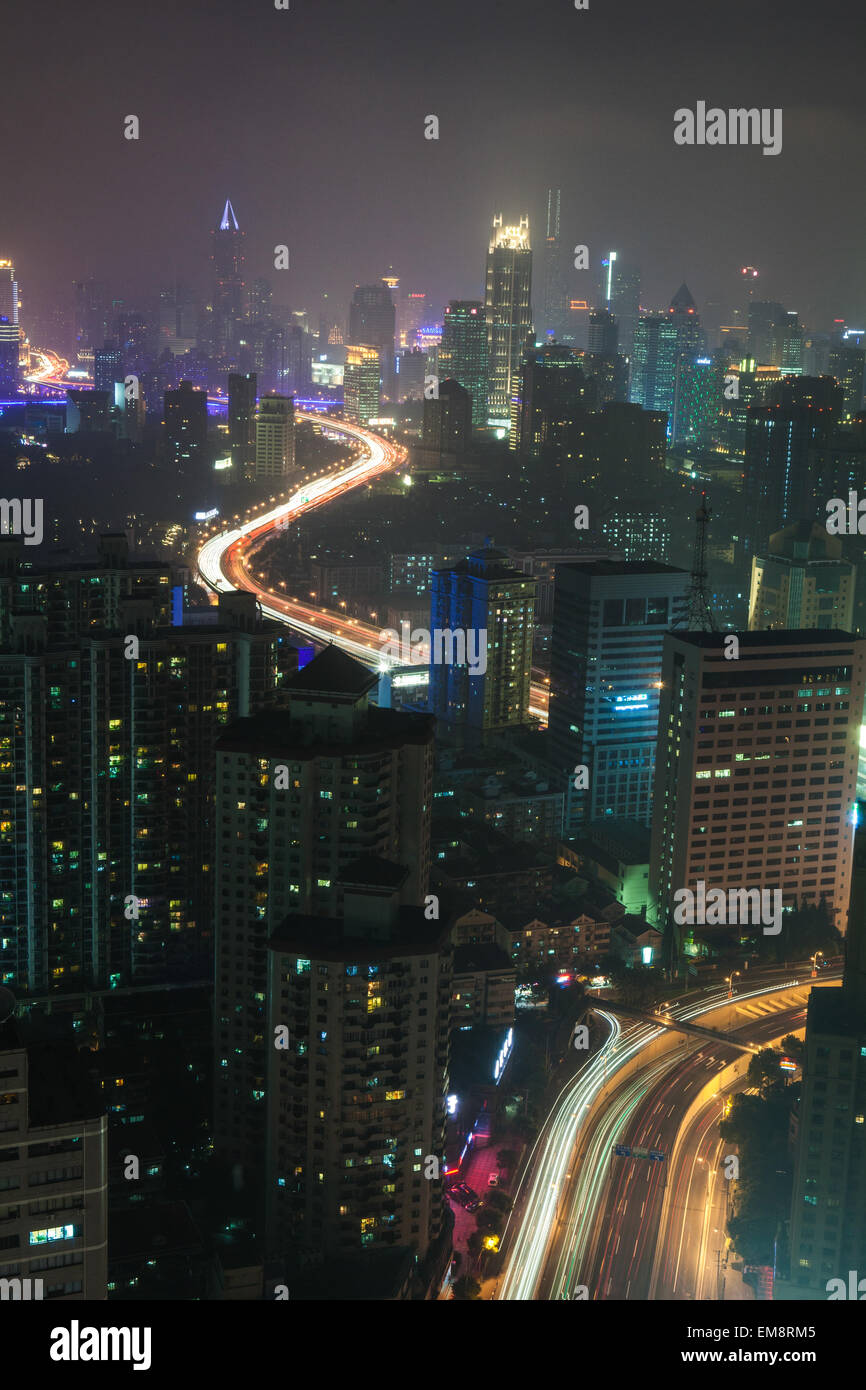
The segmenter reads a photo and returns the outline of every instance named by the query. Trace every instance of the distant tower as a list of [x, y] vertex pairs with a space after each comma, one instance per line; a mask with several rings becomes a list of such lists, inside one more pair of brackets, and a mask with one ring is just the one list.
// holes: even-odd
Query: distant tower
[[214, 318], [214, 349], [219, 354], [236, 352], [240, 325], [246, 314], [244, 271], [244, 233], [240, 231], [230, 200], [227, 199], [220, 223], [213, 231], [211, 257], [214, 277], [212, 295], [212, 306]]
[[545, 244], [545, 265], [543, 333], [561, 337], [566, 323], [566, 294], [562, 263], [562, 248], [560, 236], [560, 222], [561, 190], [550, 188], [548, 192], [547, 221], [547, 232]]
[[494, 216], [487, 259], [485, 304], [488, 336], [488, 368], [489, 374], [488, 421], [510, 426], [512, 392], [518, 381], [521, 355], [532, 332], [531, 287], [532, 256], [528, 216], [523, 216], [518, 225], [503, 226], [502, 214]]
[[716, 626], [709, 602], [707, 583], [706, 556], [707, 528], [712, 515], [711, 509], [703, 502], [696, 513], [696, 534], [693, 565], [689, 590], [688, 626], [690, 631], [700, 631], [717, 632]]

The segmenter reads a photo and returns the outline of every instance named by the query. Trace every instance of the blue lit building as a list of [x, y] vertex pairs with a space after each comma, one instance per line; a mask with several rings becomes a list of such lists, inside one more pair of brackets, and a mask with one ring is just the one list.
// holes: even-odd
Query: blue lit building
[[[552, 759], [560, 785], [566, 787], [565, 830], [573, 836], [588, 822], [612, 818], [650, 824], [664, 633], [686, 617], [689, 577], [686, 572], [658, 562], [615, 562], [605, 560], [557, 567], [552, 637], [549, 730]], [[576, 789], [574, 769], [582, 765], [588, 768], [588, 787]]]

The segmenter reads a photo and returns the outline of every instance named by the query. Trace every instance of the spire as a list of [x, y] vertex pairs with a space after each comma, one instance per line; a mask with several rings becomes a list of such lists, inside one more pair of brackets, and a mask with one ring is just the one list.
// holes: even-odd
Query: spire
[[227, 198], [220, 226], [220, 230], [239, 230], [238, 223], [233, 210], [230, 200]]
[[693, 312], [697, 309], [692, 296], [686, 284], [683, 283], [672, 299], [670, 306], [670, 311]]

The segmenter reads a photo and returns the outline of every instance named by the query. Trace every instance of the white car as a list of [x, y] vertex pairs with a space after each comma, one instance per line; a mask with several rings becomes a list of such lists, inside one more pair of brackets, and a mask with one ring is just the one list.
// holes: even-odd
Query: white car
[[489, 1174], [487, 1184], [489, 1188], [497, 1187], [499, 1184], [500, 1176], [497, 1170]]

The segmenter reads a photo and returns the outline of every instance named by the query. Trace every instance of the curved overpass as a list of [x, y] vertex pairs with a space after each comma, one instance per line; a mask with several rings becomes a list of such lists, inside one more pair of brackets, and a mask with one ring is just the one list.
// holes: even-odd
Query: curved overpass
[[[269, 537], [307, 512], [321, 506], [392, 469], [407, 464], [408, 450], [362, 427], [327, 418], [326, 428], [364, 449], [357, 462], [301, 486], [288, 499], [242, 525], [209, 538], [197, 555], [197, 569], [202, 579], [213, 591], [224, 592], [241, 589], [255, 593], [265, 615], [283, 622], [305, 636], [322, 643], [333, 643], [376, 670], [386, 670], [401, 663], [382, 652], [382, 628], [344, 615], [293, 596], [283, 596], [264, 586], [250, 570], [250, 559]], [[533, 683], [531, 712], [546, 723], [548, 695], [545, 685]], [[323, 426], [320, 415], [296, 412], [295, 418]]]

